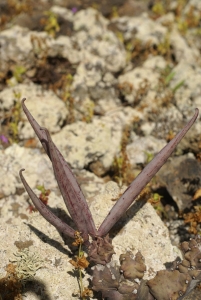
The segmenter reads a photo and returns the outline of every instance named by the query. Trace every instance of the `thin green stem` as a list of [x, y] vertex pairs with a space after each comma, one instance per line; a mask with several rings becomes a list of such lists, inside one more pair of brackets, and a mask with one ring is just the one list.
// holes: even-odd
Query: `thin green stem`
[[[82, 271], [80, 267], [78, 268], [79, 272], [79, 277], [80, 287], [80, 291], [81, 299], [84, 300], [85, 300], [85, 296], [84, 298], [82, 297], [83, 291], [83, 286]], [[79, 248], [78, 255], [79, 259], [81, 258], [83, 254], [82, 249], [82, 243], [79, 244]]]

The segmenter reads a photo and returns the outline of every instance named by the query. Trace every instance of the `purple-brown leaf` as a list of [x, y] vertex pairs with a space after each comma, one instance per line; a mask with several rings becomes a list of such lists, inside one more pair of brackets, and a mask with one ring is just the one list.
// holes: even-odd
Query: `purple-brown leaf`
[[41, 126], [40, 126], [32, 115], [27, 108], [24, 103], [26, 99], [27, 98], [23, 98], [21, 102], [22, 106], [23, 109], [25, 114], [26, 114], [27, 118], [29, 121], [36, 134], [48, 156], [50, 157], [49, 152], [48, 154], [47, 143], [47, 139], [46, 132], [41, 130]]
[[21, 180], [29, 196], [33, 202], [35, 206], [43, 217], [50, 223], [57, 228], [58, 231], [61, 232], [70, 237], [73, 238], [75, 237], [75, 230], [73, 229], [61, 220], [54, 214], [50, 211], [50, 210], [36, 195], [30, 187], [26, 181], [22, 173], [25, 169], [21, 169], [19, 173]]
[[82, 233], [84, 240], [88, 240], [88, 234], [94, 236], [97, 234], [93, 219], [87, 203], [78, 184], [77, 183], [74, 176], [71, 171], [67, 164], [62, 155], [56, 148], [51, 138], [47, 129], [43, 129], [46, 133], [48, 141], [48, 150], [50, 154], [50, 158], [52, 162], [53, 167], [55, 176], [59, 186], [61, 193], [63, 197], [68, 210], [80, 233]]
[[119, 219], [126, 211], [135, 199], [146, 185], [165, 163], [176, 147], [181, 140], [194, 123], [200, 111], [196, 108], [194, 116], [192, 118], [180, 132], [166, 145], [142, 171], [131, 184], [120, 198], [113, 207], [103, 222], [98, 230], [98, 235], [102, 237], [106, 235], [109, 231]]
[[79, 231], [81, 232], [85, 242], [88, 238], [88, 234], [92, 236], [96, 236], [97, 232], [92, 216], [87, 203], [78, 183], [69, 166], [60, 152], [56, 146], [52, 141], [48, 132], [45, 128], [44, 131], [31, 114], [27, 108], [24, 103], [26, 99], [25, 97], [22, 101], [22, 106], [25, 113], [31, 125], [39, 139], [41, 143], [49, 157], [52, 162], [56, 179], [68, 210]]

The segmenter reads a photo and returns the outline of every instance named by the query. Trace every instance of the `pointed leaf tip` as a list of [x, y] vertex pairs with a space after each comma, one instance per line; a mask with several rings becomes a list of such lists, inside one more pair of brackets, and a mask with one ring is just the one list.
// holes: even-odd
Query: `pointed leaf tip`
[[194, 123], [198, 116], [199, 111], [197, 107], [193, 116], [191, 119], [175, 137], [155, 156], [152, 160], [141, 172], [130, 185], [124, 193], [112, 208], [111, 210], [103, 222], [98, 230], [98, 236], [105, 236], [114, 225], [126, 211], [135, 199], [146, 185], [153, 177], [165, 163], [172, 153], [181, 140], [191, 127]]
[[195, 109], [196, 119], [199, 114], [199, 110], [200, 109], [196, 108]]
[[20, 177], [23, 184], [26, 190], [34, 205], [38, 210], [43, 217], [56, 228], [57, 228], [58, 231], [64, 233], [64, 234], [73, 238], [75, 237], [75, 230], [61, 220], [53, 213], [51, 211], [37, 196], [30, 187], [26, 181], [22, 173], [25, 169], [21, 169], [19, 172]]
[[87, 203], [85, 198], [77, 181], [70, 168], [62, 155], [58, 150], [53, 142], [49, 133], [46, 128], [41, 128], [45, 131], [47, 138], [47, 147], [49, 151], [51, 160], [53, 167], [55, 176], [62, 195], [65, 203], [70, 214], [78, 229], [82, 233], [84, 240], [88, 239], [88, 234], [94, 237], [97, 233], [93, 219]]
[[[56, 178], [60, 188], [61, 192], [65, 194], [64, 199], [70, 214], [77, 226], [80, 232], [85, 232], [85, 240], [88, 239], [88, 234], [94, 237], [97, 233], [94, 222], [86, 201], [77, 181], [70, 168], [62, 155], [56, 146], [52, 141], [47, 129], [40, 126], [31, 114], [24, 103], [25, 99], [22, 99], [22, 106], [25, 113], [31, 125], [39, 139], [42, 145], [50, 159], [55, 158], [54, 164], [52, 161], [54, 170], [57, 169], [55, 173]], [[61, 179], [61, 172], [65, 176], [66, 182], [62, 182], [62, 184], [59, 184], [59, 180]], [[79, 217], [74, 215], [75, 210], [79, 211]]]

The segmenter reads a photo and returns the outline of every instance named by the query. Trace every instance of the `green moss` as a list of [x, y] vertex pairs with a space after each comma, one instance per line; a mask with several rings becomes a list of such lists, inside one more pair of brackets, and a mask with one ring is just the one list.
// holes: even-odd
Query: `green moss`
[[48, 11], [44, 12], [44, 15], [48, 17], [47, 18], [44, 22], [45, 23], [45, 27], [44, 29], [47, 33], [53, 37], [55, 37], [56, 33], [60, 31], [60, 27], [58, 23], [56, 14], [51, 11]]
[[15, 76], [16, 81], [20, 83], [21, 82], [23, 81], [22, 76], [26, 71], [26, 68], [25, 67], [20, 65], [16, 65], [14, 68], [13, 73], [14, 78]]
[[152, 10], [157, 16], [161, 16], [165, 14], [166, 12], [166, 10], [163, 3], [162, 2], [158, 2], [154, 4], [152, 8]]

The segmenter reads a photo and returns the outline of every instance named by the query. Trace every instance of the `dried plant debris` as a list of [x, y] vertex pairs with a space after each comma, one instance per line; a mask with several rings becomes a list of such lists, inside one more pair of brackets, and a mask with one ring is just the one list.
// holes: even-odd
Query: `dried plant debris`
[[185, 223], [189, 223], [189, 226], [188, 231], [191, 233], [196, 235], [200, 231], [201, 223], [201, 207], [200, 205], [198, 206], [194, 206], [192, 211], [187, 213], [183, 215], [184, 221]]
[[0, 279], [0, 299], [3, 300], [22, 300], [22, 294], [21, 296], [22, 288], [22, 284], [20, 279], [19, 279], [17, 274], [16, 267], [14, 264], [11, 263], [7, 265], [5, 269], [7, 273], [5, 277]]
[[117, 262], [112, 261], [104, 266], [99, 264], [94, 267], [93, 277], [92, 282], [94, 290], [102, 292], [103, 297], [107, 297], [108, 300], [112, 299], [123, 300], [131, 299], [138, 300], [170, 300], [183, 299], [194, 289], [197, 284], [201, 282], [201, 237], [197, 235], [196, 239], [192, 239], [188, 242], [183, 242], [181, 245], [181, 250], [183, 254], [183, 260], [177, 259], [173, 262], [170, 271], [169, 269], [158, 271], [155, 277], [147, 281], [143, 280], [144, 273], [146, 269], [146, 263], [141, 253], [138, 251], [134, 257], [131, 252], [120, 255], [120, 262], [121, 266], [118, 266]]
[[22, 300], [22, 295], [24, 286], [26, 282], [34, 278], [36, 272], [39, 268], [43, 267], [43, 262], [36, 253], [31, 253], [28, 248], [25, 248], [13, 254], [16, 258], [11, 263], [7, 265], [5, 269], [6, 269], [7, 273], [5, 277], [0, 279], [0, 300]]

